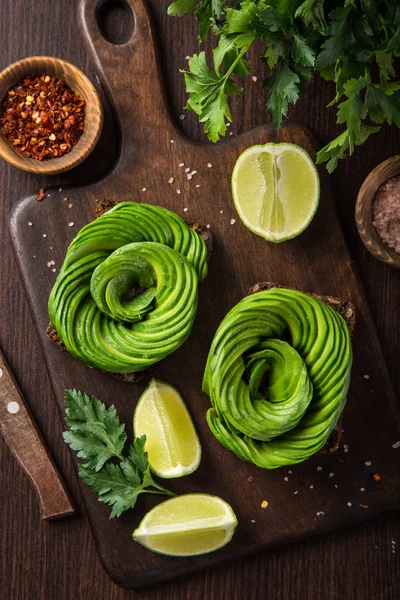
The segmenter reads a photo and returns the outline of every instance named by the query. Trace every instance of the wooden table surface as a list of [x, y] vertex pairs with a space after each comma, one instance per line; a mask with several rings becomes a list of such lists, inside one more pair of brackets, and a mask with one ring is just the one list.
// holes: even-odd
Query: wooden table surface
[[[75, 499], [79, 509], [77, 516], [55, 522], [42, 522], [39, 517], [38, 503], [30, 484], [0, 437], [0, 596], [6, 600], [115, 600], [125, 598], [176, 600], [180, 599], [297, 600], [393, 600], [400, 597], [400, 513], [387, 514], [374, 521], [215, 569], [134, 592], [119, 588], [106, 576], [96, 551], [67, 448], [61, 441], [62, 426], [13, 254], [9, 233], [9, 209], [21, 196], [42, 186], [86, 181], [103, 175], [112, 165], [117, 149], [111, 115], [107, 110], [103, 136], [95, 152], [83, 165], [61, 178], [43, 179], [17, 171], [2, 161], [0, 165], [0, 185], [2, 200], [0, 207], [0, 343], [24, 394]], [[384, 127], [331, 176], [331, 182], [348, 243], [368, 299], [396, 391], [400, 390], [399, 364], [400, 360], [400, 273], [373, 259], [363, 246], [357, 234], [353, 216], [356, 194], [363, 179], [376, 164], [400, 151], [400, 130]], [[71, 61], [84, 70], [97, 86], [96, 76], [77, 23], [78, 0], [2, 1], [0, 23], [0, 70], [21, 57], [38, 54], [55, 55]], [[196, 28], [192, 18], [178, 20], [165, 17], [168, 0], [149, 0], [158, 27], [167, 88], [176, 119], [185, 114], [180, 126], [188, 134], [198, 139], [202, 132], [194, 116], [183, 112], [185, 98], [183, 80], [178, 70], [186, 65], [185, 56], [197, 51]], [[324, 144], [337, 133], [334, 110], [324, 108], [333, 94], [330, 85], [317, 78], [307, 89], [298, 105], [290, 111], [290, 117], [309, 125]], [[253, 57], [258, 80], [245, 82], [245, 97], [236, 99], [233, 109], [234, 123], [231, 129], [235, 134], [266, 122], [262, 85], [263, 72], [255, 51]], [[105, 27], [118, 36], [127, 21], [121, 12], [106, 15]], [[377, 428], [379, 424], [379, 407], [377, 403]]]

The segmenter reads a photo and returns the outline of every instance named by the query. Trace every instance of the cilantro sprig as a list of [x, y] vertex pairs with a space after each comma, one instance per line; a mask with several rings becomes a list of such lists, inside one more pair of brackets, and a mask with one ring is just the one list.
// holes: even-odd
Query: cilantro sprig
[[400, 3], [396, 0], [270, 0], [177, 0], [170, 5], [168, 11], [170, 15], [181, 17], [194, 12], [199, 25], [199, 39], [202, 43], [210, 30], [219, 42], [213, 53], [213, 63], [210, 67], [203, 51], [189, 60], [189, 71], [184, 72], [186, 88], [190, 95], [186, 108], [197, 113], [210, 140], [215, 142], [226, 133], [226, 122], [231, 120], [230, 101], [233, 96], [244, 92], [234, 77], [249, 74], [251, 70], [245, 54], [257, 39], [265, 43], [262, 59], [270, 70], [264, 82], [267, 93], [266, 107], [278, 131], [290, 105], [296, 103], [305, 85], [310, 82], [315, 72], [335, 84], [335, 94], [329, 106], [337, 106], [337, 122], [343, 126], [343, 132], [323, 148], [317, 155], [317, 163], [325, 162], [329, 173], [335, 169], [339, 160], [347, 157], [385, 122], [400, 127], [400, 81], [396, 80], [394, 61], [400, 54]]
[[[77, 390], [65, 390], [66, 420], [69, 430], [63, 433], [64, 440], [84, 462], [77, 467], [80, 477], [99, 497], [100, 501], [112, 506], [110, 518], [117, 517], [127, 510], [135, 506], [138, 496], [143, 493], [173, 496], [174, 494], [162, 486], [153, 479], [150, 470], [147, 453], [145, 449], [146, 435], [135, 439], [128, 449], [128, 455], [124, 457], [123, 452], [127, 439], [124, 424], [121, 424], [114, 405], [107, 408], [103, 402], [93, 396], [89, 396]], [[116, 458], [119, 462], [108, 462]]]

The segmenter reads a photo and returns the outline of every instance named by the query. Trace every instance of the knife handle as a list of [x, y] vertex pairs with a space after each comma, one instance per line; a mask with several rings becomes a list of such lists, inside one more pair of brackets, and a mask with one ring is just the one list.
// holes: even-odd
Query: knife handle
[[41, 519], [54, 519], [73, 514], [75, 510], [64, 483], [38, 428], [21, 393], [0, 349], [0, 428], [8, 446], [34, 485], [39, 499]]

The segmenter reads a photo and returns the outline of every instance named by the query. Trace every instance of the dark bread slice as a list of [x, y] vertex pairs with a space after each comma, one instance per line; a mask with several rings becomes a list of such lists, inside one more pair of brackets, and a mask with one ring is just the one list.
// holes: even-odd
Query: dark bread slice
[[[137, 383], [145, 377], [149, 375], [153, 367], [150, 367], [144, 370], [134, 373], [119, 374], [107, 372], [111, 376], [127, 383]], [[212, 234], [208, 228], [196, 222], [188, 224], [193, 230], [197, 232], [204, 241], [207, 248], [207, 258], [210, 257], [212, 250]], [[94, 221], [119, 203], [117, 200], [103, 199], [96, 207]], [[67, 350], [58, 333], [49, 323], [46, 329], [46, 334], [49, 340], [65, 351]]]
[[[324, 296], [314, 293], [304, 292], [309, 295], [318, 299], [325, 303], [342, 316], [352, 337], [356, 320], [356, 314], [354, 305], [351, 302], [330, 296]], [[343, 411], [326, 444], [317, 454], [327, 454], [329, 455], [335, 453], [338, 449], [342, 440], [342, 429]], [[254, 285], [249, 291], [249, 295], [253, 294], [260, 291], [269, 290], [275, 288], [282, 288], [291, 289], [295, 291], [302, 291], [295, 288], [290, 288], [270, 282], [262, 282]]]

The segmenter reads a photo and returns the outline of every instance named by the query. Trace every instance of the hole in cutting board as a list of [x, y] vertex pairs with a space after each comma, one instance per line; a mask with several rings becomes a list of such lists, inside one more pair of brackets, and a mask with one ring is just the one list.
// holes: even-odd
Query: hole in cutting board
[[124, 44], [130, 40], [133, 34], [134, 28], [134, 17], [132, 9], [125, 0], [105, 0], [98, 5], [96, 12], [96, 19], [101, 33], [108, 42], [115, 45], [120, 45]]

